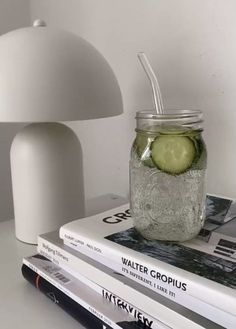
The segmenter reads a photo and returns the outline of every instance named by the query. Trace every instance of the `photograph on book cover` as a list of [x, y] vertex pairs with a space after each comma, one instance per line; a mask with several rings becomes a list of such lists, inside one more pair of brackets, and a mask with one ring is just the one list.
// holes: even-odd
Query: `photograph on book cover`
[[[236, 288], [236, 263], [221, 258], [217, 256], [210, 255], [195, 249], [189, 248], [181, 244], [147, 240], [142, 237], [134, 228], [133, 228], [120, 232], [118, 232], [106, 237], [105, 238], [118, 244], [144, 254], [182, 269], [204, 277], [234, 289]], [[129, 262], [128, 258], [126, 262]], [[125, 262], [124, 258], [123, 262]]]
[[[220, 225], [222, 225], [228, 221], [228, 220], [232, 219], [230, 211], [231, 205], [235, 206], [235, 202], [232, 201], [234, 200], [224, 198], [220, 198], [212, 195], [208, 195], [206, 199], [206, 217], [207, 221]], [[235, 213], [234, 212], [234, 216], [236, 216], [236, 209], [234, 209]]]
[[[203, 228], [199, 234], [198, 238], [200, 238], [207, 242], [208, 242], [211, 236], [212, 232], [222, 233], [226, 233], [227, 235], [232, 237], [232, 246], [230, 243], [225, 246], [231, 249], [235, 249], [236, 243], [236, 203], [233, 199], [228, 199], [211, 195], [207, 195], [206, 202], [206, 219]], [[232, 230], [232, 224], [235, 228], [235, 230]], [[235, 238], [235, 244], [233, 241]]]

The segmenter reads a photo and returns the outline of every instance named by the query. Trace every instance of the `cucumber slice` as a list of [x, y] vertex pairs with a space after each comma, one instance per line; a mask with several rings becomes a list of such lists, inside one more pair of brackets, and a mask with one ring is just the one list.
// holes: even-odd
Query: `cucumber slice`
[[144, 165], [153, 168], [151, 167], [155, 167], [151, 157], [151, 153], [150, 146], [153, 140], [149, 137], [141, 134], [137, 136], [136, 140], [137, 152], [138, 156]]
[[183, 135], [188, 134], [190, 130], [188, 129], [190, 128], [184, 127], [179, 128], [172, 126], [166, 126], [162, 128], [159, 128], [159, 134], [162, 135]]
[[140, 157], [142, 157], [143, 152], [144, 152], [148, 145], [148, 140], [147, 136], [143, 135], [139, 134], [141, 135], [137, 135], [136, 140], [138, 155]]
[[180, 174], [184, 172], [189, 168], [190, 168], [194, 160], [196, 153], [195, 146], [191, 139], [186, 136], [170, 135], [162, 135], [157, 137], [152, 144], [151, 153], [152, 151], [152, 157], [153, 161], [158, 168], [163, 171], [167, 173], [175, 175]]

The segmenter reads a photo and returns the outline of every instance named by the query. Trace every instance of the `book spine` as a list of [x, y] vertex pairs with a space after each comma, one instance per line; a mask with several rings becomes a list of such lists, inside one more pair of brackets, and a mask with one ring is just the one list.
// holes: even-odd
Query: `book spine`
[[52, 283], [46, 279], [39, 270], [31, 264], [22, 264], [22, 274], [25, 279], [33, 285], [64, 310], [83, 325], [87, 327], [87, 326], [91, 328], [112, 329], [112, 327], [108, 326], [105, 322], [91, 313], [88, 309], [72, 299], [57, 287], [57, 285]]
[[[236, 326], [236, 317], [230, 313], [219, 308], [223, 305], [228, 307], [228, 304], [221, 303], [216, 306], [206, 302], [203, 300], [181, 292], [175, 289], [174, 291], [170, 290], [167, 283], [163, 282], [161, 285], [157, 285], [155, 279], [151, 280], [146, 278], [137, 270], [133, 269], [131, 271], [121, 262], [115, 262], [116, 259], [120, 260], [122, 256], [116, 254], [115, 248], [113, 251], [113, 258], [110, 257], [110, 251], [107, 252], [107, 246], [103, 246], [102, 243], [96, 243], [80, 236], [80, 244], [76, 244], [75, 242], [71, 242], [71, 239], [65, 238], [64, 243], [75, 250], [80, 252], [91, 258], [116, 271], [123, 274], [129, 278], [164, 296], [193, 311], [212, 321], [216, 322], [220, 325], [230, 328]], [[232, 327], [232, 322], [235, 325]], [[68, 237], [67, 233], [65, 237]], [[106, 254], [109, 257], [105, 257]], [[140, 261], [138, 265], [141, 265]]]
[[[105, 288], [130, 303], [147, 314], [151, 314], [156, 319], [168, 326], [181, 329], [199, 329], [205, 327], [172, 310], [155, 300], [133, 288], [119, 281], [115, 278], [84, 261], [70, 252], [54, 244], [40, 236], [38, 239], [38, 252], [50, 260], [54, 263], [77, 277], [78, 274], [82, 275], [98, 285], [107, 287]], [[193, 299], [191, 302], [195, 303], [195, 307], [199, 304], [199, 310], [203, 313], [211, 312], [212, 321], [215, 322], [215, 312], [218, 312], [215, 308]], [[115, 271], [120, 272], [120, 266], [116, 266], [109, 260], [109, 264]], [[230, 316], [226, 318], [226, 322], [231, 321]], [[227, 328], [235, 329], [234, 325]]]

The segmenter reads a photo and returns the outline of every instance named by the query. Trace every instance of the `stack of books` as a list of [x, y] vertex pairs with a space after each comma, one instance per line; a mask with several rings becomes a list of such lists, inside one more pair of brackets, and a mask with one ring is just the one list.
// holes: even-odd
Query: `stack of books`
[[216, 196], [208, 195], [206, 202], [206, 221], [204, 227], [197, 238], [184, 243], [171, 243], [156, 241], [150, 241], [143, 238], [135, 231], [127, 203], [118, 207], [93, 216], [71, 222], [61, 227], [59, 232], [51, 232], [38, 237], [38, 254], [23, 260], [22, 272], [25, 278], [32, 283], [54, 301], [88, 327], [105, 329], [112, 328], [146, 328], [158, 329], [177, 328], [181, 329], [210, 328], [221, 328], [236, 329], [236, 201], [231, 199]]

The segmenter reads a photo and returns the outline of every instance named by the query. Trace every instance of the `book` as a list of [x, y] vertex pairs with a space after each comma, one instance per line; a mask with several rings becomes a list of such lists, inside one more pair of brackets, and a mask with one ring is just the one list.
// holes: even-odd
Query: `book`
[[[123, 275], [117, 272], [95, 260], [64, 245], [62, 240], [59, 239], [58, 232], [51, 232], [38, 237], [38, 252], [66, 271], [80, 280], [83, 277], [112, 294], [123, 300], [127, 303], [142, 311], [146, 317], [154, 318], [164, 325], [178, 329], [222, 328], [222, 326], [217, 325], [214, 320], [211, 321], [187, 309], [163, 296], [158, 294]], [[210, 312], [213, 313], [215, 309], [210, 307]], [[108, 265], [112, 265], [111, 260]]]
[[[23, 263], [22, 272], [25, 278], [42, 291], [54, 301], [58, 300], [57, 304], [61, 305], [67, 311], [72, 311], [74, 317], [81, 322], [92, 321], [95, 316], [95, 322], [93, 327], [105, 329], [107, 325], [115, 328], [158, 329], [170, 329], [159, 321], [149, 316], [103, 288], [97, 285], [83, 276], [79, 276], [79, 279], [73, 276], [69, 273], [53, 263], [48, 259], [43, 256], [37, 254], [23, 259]], [[80, 308], [83, 311], [81, 316]], [[54, 291], [56, 289], [56, 296]]]
[[[37, 254], [23, 259], [22, 273], [25, 278], [54, 302], [71, 315], [82, 324], [91, 329], [112, 329], [144, 329], [155, 328], [148, 326], [153, 324], [148, 320], [146, 324], [138, 319], [136, 320], [121, 308], [119, 308], [109, 302], [106, 298], [102, 298], [99, 294], [79, 280], [74, 277], [59, 267], [54, 265], [51, 261], [42, 256]], [[169, 329], [169, 327], [160, 324], [160, 326], [156, 326], [157, 329]], [[141, 319], [141, 312], [139, 315]]]
[[[110, 261], [113, 269], [123, 274], [158, 293], [163, 295], [200, 314], [226, 327], [236, 327], [236, 266], [235, 259], [215, 252], [216, 247], [209, 242], [213, 237], [214, 229], [210, 234], [211, 239], [203, 240], [201, 235], [196, 239], [180, 244], [146, 240], [139, 235], [133, 227], [133, 223], [129, 211], [129, 204], [117, 208], [92, 217], [69, 223], [61, 227], [60, 236], [67, 245], [93, 258], [97, 259], [104, 264], [109, 266]], [[234, 215], [227, 221], [227, 214], [233, 213], [230, 209], [235, 209], [235, 201], [210, 195], [211, 200], [210, 205], [211, 220], [218, 213], [218, 221], [220, 228], [235, 221]], [[217, 242], [227, 241], [227, 235]]]
[[44, 278], [38, 274], [38, 270], [33, 270], [30, 266], [23, 264], [21, 269], [23, 277], [43, 293], [56, 304], [68, 313], [74, 318], [82, 324], [88, 328], [95, 328], [108, 329], [112, 328], [103, 321], [94, 315], [85, 308], [80, 305], [80, 304], [75, 302], [62, 291], [54, 285]]

